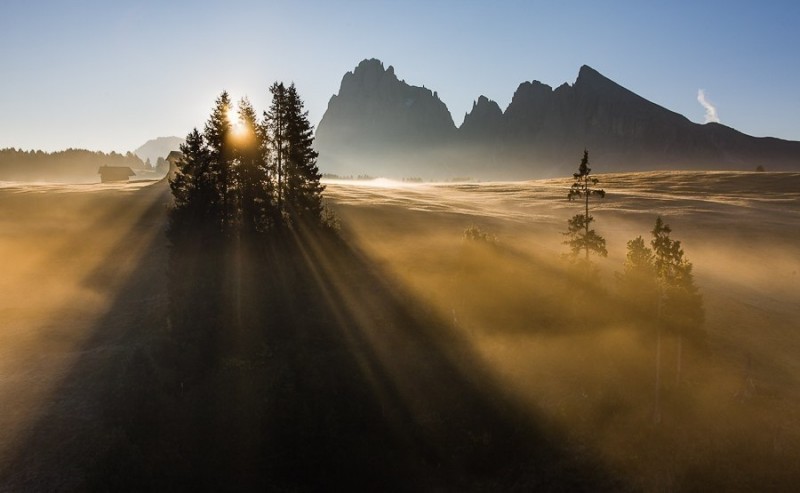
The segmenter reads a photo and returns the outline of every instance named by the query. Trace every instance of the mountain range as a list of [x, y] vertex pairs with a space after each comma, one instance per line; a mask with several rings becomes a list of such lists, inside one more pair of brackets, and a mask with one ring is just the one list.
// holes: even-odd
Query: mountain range
[[180, 146], [185, 140], [175, 136], [169, 137], [160, 137], [149, 140], [144, 144], [139, 147], [133, 152], [144, 162], [149, 161], [152, 167], [156, 166], [159, 158], [165, 158], [170, 152], [179, 150]]
[[584, 149], [589, 149], [591, 167], [597, 172], [679, 169], [706, 170], [755, 170], [759, 165], [768, 170], [800, 170], [800, 142], [750, 136], [718, 123], [697, 124], [630, 91], [586, 65], [581, 67], [575, 82], [555, 88], [537, 81], [520, 83], [505, 111], [485, 96], [478, 97], [460, 127], [456, 126], [449, 111], [436, 92], [424, 87], [413, 86], [398, 78], [392, 66], [386, 68], [377, 58], [359, 62], [355, 70], [344, 75], [338, 94], [331, 98], [316, 133], [316, 147], [320, 154], [319, 165], [323, 172], [344, 175], [365, 174], [398, 178], [415, 176], [430, 179], [469, 177], [480, 179], [526, 179], [570, 175], [576, 170]]

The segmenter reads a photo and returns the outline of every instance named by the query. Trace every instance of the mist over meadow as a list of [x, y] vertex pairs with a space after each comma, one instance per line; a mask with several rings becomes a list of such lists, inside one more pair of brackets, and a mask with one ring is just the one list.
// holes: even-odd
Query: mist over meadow
[[[7, 259], [3, 293], [3, 483], [13, 488], [160, 489], [169, 485], [319, 489], [342, 484], [358, 489], [496, 489], [593, 490], [790, 489], [795, 482], [800, 430], [792, 410], [797, 408], [796, 320], [798, 181], [797, 173], [657, 172], [596, 175], [607, 196], [592, 201], [593, 228], [607, 240], [608, 257], [591, 257], [598, 271], [588, 283], [573, 272], [564, 243], [567, 220], [582, 210], [582, 204], [566, 200], [571, 179], [487, 183], [413, 184], [388, 181], [326, 181], [324, 196], [340, 227], [333, 237], [305, 231], [271, 244], [269, 257], [256, 250], [174, 249], [165, 235], [170, 195], [165, 182], [107, 186], [7, 185], [3, 190], [3, 258]], [[681, 380], [676, 380], [677, 337], [665, 328], [661, 349], [660, 422], [654, 422], [657, 318], [621, 298], [618, 277], [624, 270], [627, 241], [641, 235], [648, 243], [657, 215], [662, 217], [684, 250], [702, 298], [705, 322], [683, 338]]]

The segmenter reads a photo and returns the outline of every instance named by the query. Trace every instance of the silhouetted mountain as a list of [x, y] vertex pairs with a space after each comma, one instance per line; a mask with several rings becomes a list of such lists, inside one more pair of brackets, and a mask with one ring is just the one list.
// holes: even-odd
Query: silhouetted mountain
[[155, 139], [151, 139], [141, 146], [137, 148], [134, 152], [141, 160], [145, 162], [149, 159], [152, 166], [155, 167], [159, 158], [165, 158], [172, 151], [178, 151], [180, 146], [184, 142], [184, 138], [174, 137], [159, 137]]
[[[449, 113], [433, 92], [433, 103], [422, 107], [436, 108], [436, 112], [408, 108], [408, 114], [387, 109], [396, 107], [400, 96], [386, 97], [391, 91], [375, 90], [383, 85], [398, 87], [396, 95], [418, 89], [397, 80], [391, 67], [385, 71], [377, 60], [363, 61], [355, 71], [345, 76], [339, 96], [334, 96], [320, 124], [318, 135], [321, 169], [335, 173], [345, 169], [350, 173], [385, 174], [396, 177], [417, 174], [427, 177], [471, 176], [488, 179], [521, 179], [572, 174], [585, 148], [589, 149], [591, 162], [596, 172], [665, 169], [714, 169], [753, 170], [760, 164], [768, 170], [800, 169], [800, 142], [752, 137], [720, 124], [699, 124], [649, 101], [610, 80], [588, 66], [582, 66], [574, 84], [563, 84], [555, 89], [538, 81], [520, 83], [505, 113], [493, 102], [481, 95], [456, 132], [451, 131]], [[414, 140], [407, 137], [415, 131], [425, 137]]]
[[467, 137], [480, 140], [491, 139], [498, 137], [502, 129], [503, 121], [503, 113], [498, 104], [494, 101], [488, 99], [484, 96], [480, 96], [477, 101], [473, 103], [472, 110], [466, 114], [463, 122], [459, 130], [462, 137]]
[[383, 173], [395, 170], [398, 162], [407, 163], [402, 169], [412, 171], [419, 168], [419, 164], [434, 162], [442, 166], [446, 165], [437, 154], [441, 149], [451, 143], [456, 134], [456, 128], [447, 108], [435, 92], [425, 88], [410, 85], [396, 77], [392, 66], [385, 68], [378, 59], [363, 60], [353, 72], [345, 73], [338, 95], [334, 95], [329, 102], [328, 108], [316, 132], [316, 147], [326, 165], [325, 172], [353, 174], [357, 170], [368, 170], [372, 173]]

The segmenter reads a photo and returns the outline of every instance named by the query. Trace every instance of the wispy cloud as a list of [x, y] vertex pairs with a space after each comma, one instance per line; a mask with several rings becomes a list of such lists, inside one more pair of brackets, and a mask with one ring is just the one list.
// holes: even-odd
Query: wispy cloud
[[705, 123], [714, 122], [719, 124], [720, 120], [718, 116], [716, 107], [707, 99], [704, 89], [699, 89], [697, 95], [697, 101], [704, 107], [705, 111]]

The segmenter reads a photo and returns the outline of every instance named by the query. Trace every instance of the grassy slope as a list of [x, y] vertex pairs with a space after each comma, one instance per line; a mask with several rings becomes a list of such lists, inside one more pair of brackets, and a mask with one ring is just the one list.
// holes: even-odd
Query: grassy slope
[[[281, 306], [277, 323], [264, 323], [256, 309], [228, 324], [212, 369], [193, 379], [172, 368], [182, 352], [163, 340], [168, 330], [165, 227], [166, 188], [123, 186], [91, 191], [81, 188], [3, 190], [0, 247], [6, 273], [0, 285], [2, 322], [0, 472], [7, 488], [65, 488], [197, 484], [321, 488], [337, 483], [363, 488], [584, 488], [595, 481], [638, 489], [783, 487], [796, 481], [796, 462], [800, 456], [797, 319], [799, 178], [798, 174], [652, 173], [599, 176], [610, 195], [594, 209], [598, 231], [608, 238], [610, 257], [600, 263], [607, 291], [591, 308], [606, 315], [595, 325], [574, 314], [559, 258], [561, 229], [578, 207], [565, 201], [565, 182], [420, 186], [390, 189], [332, 183], [327, 192], [344, 224], [344, 247], [311, 241], [288, 267], [275, 266], [265, 287], [254, 270], [245, 280], [244, 306], [257, 306], [262, 299]], [[663, 427], [652, 427], [652, 339], [646, 329], [622, 321], [625, 308], [613, 299], [613, 271], [621, 269], [625, 240], [648, 233], [657, 212], [664, 216], [694, 263], [707, 308], [706, 338], [688, 346], [683, 385], [672, 384], [674, 341], [668, 338], [665, 353], [665, 419]], [[497, 235], [500, 247], [465, 247], [460, 234], [473, 223]], [[243, 269], [234, 261], [226, 273]]]

